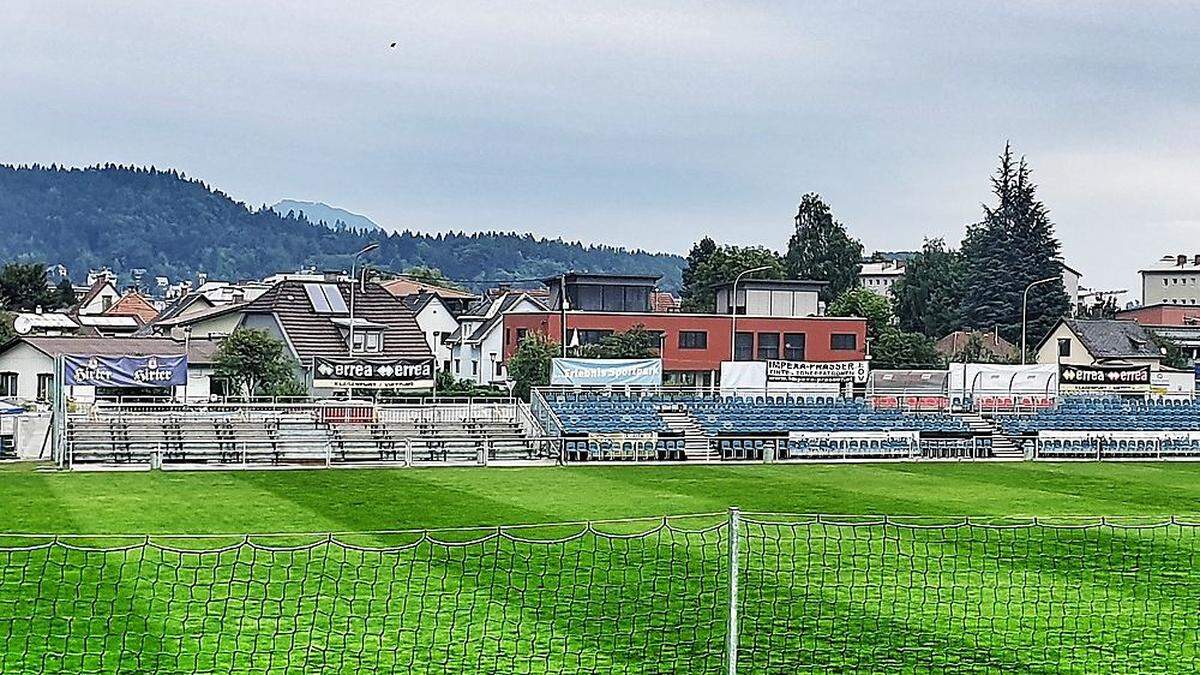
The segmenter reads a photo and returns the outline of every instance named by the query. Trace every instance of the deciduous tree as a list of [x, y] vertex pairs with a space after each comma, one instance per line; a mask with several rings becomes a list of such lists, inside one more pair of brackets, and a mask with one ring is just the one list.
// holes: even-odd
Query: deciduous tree
[[828, 205], [815, 192], [803, 196], [795, 218], [795, 231], [789, 242], [785, 258], [788, 277], [795, 279], [808, 279], [825, 281], [829, 283], [821, 292], [821, 299], [829, 302], [857, 284], [863, 253], [863, 246], [859, 241], [850, 237], [844, 225], [834, 219]]

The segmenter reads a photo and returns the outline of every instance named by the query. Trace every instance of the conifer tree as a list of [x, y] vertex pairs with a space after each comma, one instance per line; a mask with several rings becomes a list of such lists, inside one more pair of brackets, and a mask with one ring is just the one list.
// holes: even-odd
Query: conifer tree
[[1014, 342], [1020, 341], [1023, 296], [1025, 289], [1034, 281], [1052, 278], [1056, 280], [1036, 286], [1029, 292], [1028, 315], [1028, 342], [1033, 345], [1050, 330], [1057, 321], [1069, 312], [1069, 303], [1061, 280], [1062, 263], [1059, 257], [1060, 244], [1055, 237], [1047, 209], [1037, 198], [1029, 167], [1024, 160], [1015, 158], [1010, 145], [1006, 145], [998, 169], [991, 182], [996, 201], [994, 205], [984, 205], [984, 220], [968, 227], [962, 248], [965, 264], [962, 316], [965, 325], [982, 330], [998, 329], [1002, 337]]

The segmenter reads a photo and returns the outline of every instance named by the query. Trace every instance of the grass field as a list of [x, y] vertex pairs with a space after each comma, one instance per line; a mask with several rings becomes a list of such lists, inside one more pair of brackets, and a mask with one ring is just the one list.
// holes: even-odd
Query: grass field
[[1159, 515], [1200, 513], [1200, 463], [927, 463], [782, 466], [616, 467], [297, 471], [89, 473], [37, 473], [28, 465], [11, 465], [0, 470], [0, 531], [56, 533], [207, 533], [357, 531], [427, 527], [515, 524], [723, 511], [733, 504], [749, 511], [808, 513], [919, 515]]
[[[677, 529], [656, 529], [651, 522], [605, 528], [628, 538], [589, 533], [555, 544], [495, 536], [462, 546], [447, 546], [408, 535], [347, 536], [349, 546], [305, 536], [263, 541], [270, 546], [310, 543], [303, 548], [271, 550], [224, 538], [167, 544], [210, 550], [202, 554], [96, 537], [97, 551], [10, 537], [4, 543], [44, 545], [0, 554], [0, 672], [722, 672], [728, 603], [730, 534], [719, 519], [677, 521]], [[1200, 665], [1200, 530], [1178, 525], [1148, 529], [1078, 529], [816, 525], [787, 518], [749, 516], [739, 529], [740, 673], [938, 670], [958, 672], [1195, 672]], [[254, 472], [47, 474], [20, 465], [0, 469], [0, 531], [52, 533], [212, 533], [353, 531], [551, 522], [723, 511], [732, 504], [747, 511], [952, 517], [1035, 515], [1069, 523], [1082, 514], [1149, 518], [1200, 513], [1200, 464], [946, 463], [807, 466], [621, 467]], [[519, 537], [553, 538], [580, 532], [578, 527], [518, 532]], [[443, 535], [459, 541], [482, 533]]]

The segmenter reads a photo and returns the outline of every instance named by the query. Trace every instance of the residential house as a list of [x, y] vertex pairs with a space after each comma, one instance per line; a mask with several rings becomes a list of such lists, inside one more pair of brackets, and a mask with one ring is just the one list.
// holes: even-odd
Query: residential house
[[1062, 319], [1036, 347], [1037, 363], [1048, 364], [1086, 365], [1149, 365], [1152, 370], [1159, 370], [1164, 355], [1151, 333], [1144, 327], [1133, 321]]
[[884, 297], [891, 297], [891, 291], [894, 285], [905, 275], [905, 262], [898, 260], [885, 260], [874, 262], [866, 262], [862, 264], [858, 277], [859, 285], [864, 288]]
[[516, 327], [515, 333], [505, 327], [506, 317], [522, 316], [528, 313], [545, 313], [548, 307], [540, 300], [522, 291], [508, 291], [502, 294], [485, 299], [458, 317], [459, 327], [447, 340], [451, 353], [451, 372], [456, 378], [470, 381], [480, 385], [501, 385], [507, 380], [505, 360], [515, 349], [515, 345], [525, 334], [525, 330]]
[[460, 326], [449, 304], [438, 294], [423, 291], [402, 298], [402, 302], [412, 311], [418, 324], [425, 335], [427, 344], [434, 355], [438, 371], [451, 370], [452, 350], [446, 341]]
[[283, 280], [253, 301], [229, 310], [242, 316], [238, 326], [264, 330], [284, 343], [290, 356], [299, 364], [301, 377], [314, 396], [327, 396], [362, 389], [430, 389], [433, 385], [433, 354], [412, 311], [378, 284], [335, 281], [331, 280], [318, 282]]
[[222, 393], [220, 382], [214, 382], [215, 356], [219, 344], [215, 341], [194, 339], [186, 341], [157, 338], [72, 336], [20, 336], [0, 346], [0, 398], [27, 403], [50, 401], [54, 383], [55, 359], [60, 356], [173, 356], [186, 354], [188, 358], [187, 384], [170, 388], [121, 389], [90, 386], [67, 386], [64, 393], [72, 400], [83, 402], [127, 396], [149, 397], [156, 396], [193, 400], [207, 400], [212, 395]]
[[1019, 360], [1019, 348], [1015, 345], [1001, 337], [996, 331], [982, 331], [960, 330], [951, 333], [936, 341], [935, 348], [938, 353], [952, 360], [961, 356], [966, 349], [973, 344], [982, 352], [979, 357], [972, 359], [977, 362], [983, 361], [985, 354], [987, 361], [999, 363], [1010, 363]]

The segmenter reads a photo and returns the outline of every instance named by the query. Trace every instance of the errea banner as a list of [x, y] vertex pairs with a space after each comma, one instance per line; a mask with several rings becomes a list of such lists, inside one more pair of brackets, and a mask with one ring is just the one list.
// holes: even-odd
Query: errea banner
[[570, 386], [661, 386], [663, 376], [662, 361], [658, 359], [603, 359], [553, 358], [552, 364], [550, 384]]
[[767, 383], [778, 382], [843, 382], [866, 383], [868, 375], [868, 361], [811, 362], [800, 361], [766, 360], [766, 379]]
[[1077, 392], [1143, 393], [1149, 391], [1151, 380], [1150, 365], [1078, 365], [1062, 364], [1059, 373], [1059, 390], [1064, 393]]
[[314, 359], [313, 388], [370, 388], [393, 389], [431, 389], [434, 384], [433, 361], [428, 359], [404, 359], [382, 360], [360, 359], [328, 359], [319, 357]]
[[182, 386], [186, 384], [188, 365], [186, 355], [112, 356], [86, 355], [64, 355], [65, 375], [65, 385], [126, 388], [165, 387]]

